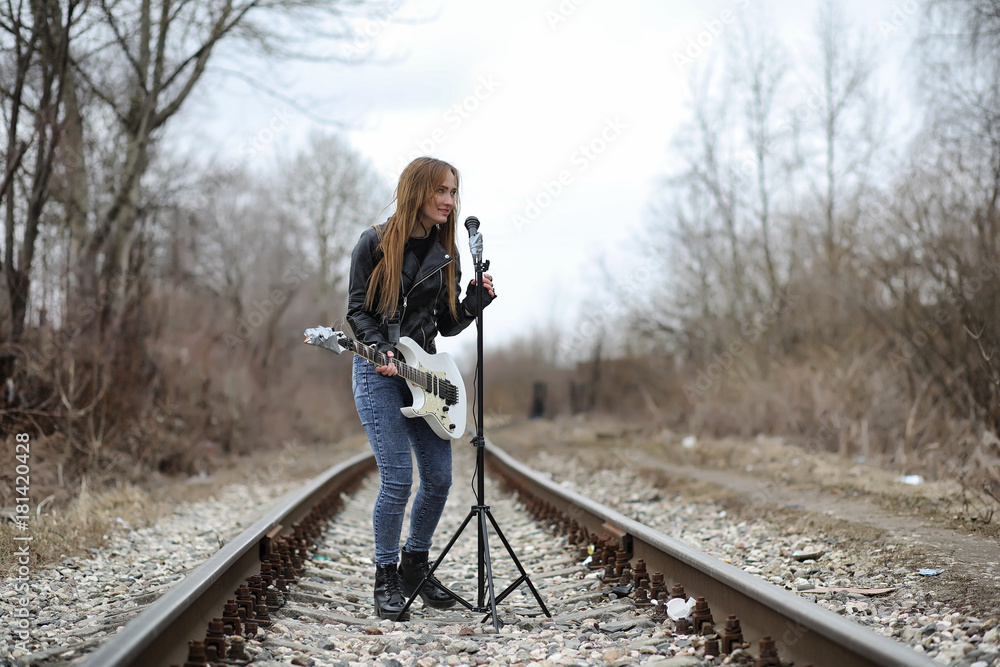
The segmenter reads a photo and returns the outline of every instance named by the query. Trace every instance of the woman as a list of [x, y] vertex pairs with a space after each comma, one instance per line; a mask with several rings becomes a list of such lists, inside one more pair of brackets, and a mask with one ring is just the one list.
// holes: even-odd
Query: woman
[[[391, 360], [400, 336], [410, 337], [428, 353], [435, 354], [435, 335], [454, 336], [473, 323], [481, 308], [471, 281], [464, 299], [460, 300], [460, 276], [456, 244], [459, 174], [449, 163], [423, 156], [410, 163], [401, 173], [395, 194], [396, 211], [386, 222], [363, 231], [352, 255], [347, 318], [357, 339], [387, 354], [391, 363], [378, 367], [355, 355], [352, 384], [357, 408], [379, 468], [380, 486], [373, 511], [376, 571], [374, 593], [375, 612], [379, 617], [394, 619], [429, 571], [428, 552], [451, 486], [451, 442], [438, 437], [423, 419], [403, 417], [399, 409], [412, 403], [412, 395]], [[404, 512], [411, 488], [412, 474], [411, 446], [418, 462], [419, 486], [413, 502], [409, 529], [397, 571], [397, 562]], [[438, 588], [433, 577], [419, 590], [425, 605], [441, 608], [453, 606], [455, 600]], [[483, 274], [483, 308], [495, 297], [490, 274]], [[408, 613], [397, 620], [408, 620]]]

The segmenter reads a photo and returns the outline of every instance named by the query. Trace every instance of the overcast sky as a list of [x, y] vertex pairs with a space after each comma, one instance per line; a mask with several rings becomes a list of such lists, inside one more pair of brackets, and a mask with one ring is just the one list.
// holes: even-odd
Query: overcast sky
[[[385, 14], [356, 23], [357, 34], [341, 46], [343, 55], [365, 55], [374, 62], [362, 65], [301, 65], [283, 69], [273, 84], [323, 117], [342, 121], [347, 138], [393, 186], [408, 159], [427, 153], [453, 163], [462, 175], [460, 222], [470, 215], [478, 216], [499, 299], [486, 311], [486, 345], [497, 344], [551, 325], [571, 332], [588, 291], [604, 279], [596, 264], [602, 258], [620, 280], [643, 275], [641, 262], [630, 256], [636, 235], [651, 222], [648, 210], [658, 179], [678, 166], [669, 141], [686, 115], [689, 63], [719, 54], [733, 34], [735, 18], [761, 4], [756, 0], [713, 1], [565, 0], [478, 2], [454, 0], [396, 1]], [[212, 141], [231, 154], [247, 156], [248, 141], [270, 150], [286, 150], [319, 125], [315, 120], [234, 80], [222, 83], [212, 103], [227, 123]], [[914, 0], [843, 0], [853, 22], [891, 59], [906, 50], [919, 23]], [[813, 57], [812, 25], [818, 2], [764, 2], [774, 18], [773, 27], [795, 59]], [[455, 353], [474, 345], [475, 335], [468, 333], [440, 347]], [[465, 230], [460, 235], [464, 277], [473, 275]], [[804, 83], [797, 92], [805, 98], [809, 93]]]

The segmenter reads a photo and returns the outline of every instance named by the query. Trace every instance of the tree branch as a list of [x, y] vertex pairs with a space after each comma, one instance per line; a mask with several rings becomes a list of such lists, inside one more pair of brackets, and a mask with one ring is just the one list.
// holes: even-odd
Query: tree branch
[[28, 142], [21, 141], [15, 149], [12, 158], [8, 154], [8, 166], [2, 183], [0, 183], [0, 202], [1, 204], [6, 193], [11, 180], [19, 167], [22, 160], [29, 146]]
[[262, 91], [268, 95], [287, 104], [303, 115], [308, 117], [318, 123], [339, 128], [348, 127], [344, 122], [321, 117], [315, 114], [301, 103], [241, 71], [217, 66], [209, 66], [205, 70], [219, 72], [241, 79], [253, 87]]
[[117, 43], [121, 48], [122, 52], [132, 67], [140, 86], [145, 87], [145, 82], [143, 76], [143, 71], [139, 64], [134, 58], [131, 53], [127, 42], [124, 36], [119, 30], [113, 14], [107, 5], [106, 0], [101, 0], [101, 7], [110, 29], [115, 37]]
[[127, 123], [127, 118], [119, 111], [119, 103], [115, 100], [107, 95], [103, 90], [96, 85], [90, 77], [85, 68], [79, 66], [78, 61], [73, 59], [71, 63], [76, 74], [80, 76], [90, 91], [108, 106], [123, 125]]

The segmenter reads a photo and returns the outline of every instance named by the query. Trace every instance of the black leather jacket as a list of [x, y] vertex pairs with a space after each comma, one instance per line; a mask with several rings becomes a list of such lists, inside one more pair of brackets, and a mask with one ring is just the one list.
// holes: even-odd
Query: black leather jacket
[[[401, 293], [397, 310], [400, 317], [400, 336], [410, 337], [428, 353], [436, 353], [435, 338], [438, 333], [447, 336], [456, 335], [475, 321], [475, 317], [468, 317], [459, 300], [461, 279], [457, 256], [445, 251], [438, 238], [438, 230], [434, 226], [426, 255], [421, 259], [415, 256], [412, 241], [408, 242], [404, 250], [402, 269]], [[369, 345], [377, 344], [378, 350], [383, 352], [393, 347], [389, 332], [389, 318], [364, 309], [369, 277], [382, 255], [379, 249], [379, 237], [375, 227], [363, 231], [352, 253], [349, 287], [347, 319], [358, 341]], [[444, 268], [452, 262], [456, 262], [455, 281], [456, 308], [460, 318], [456, 321], [449, 310]], [[385, 222], [378, 227], [384, 229]]]

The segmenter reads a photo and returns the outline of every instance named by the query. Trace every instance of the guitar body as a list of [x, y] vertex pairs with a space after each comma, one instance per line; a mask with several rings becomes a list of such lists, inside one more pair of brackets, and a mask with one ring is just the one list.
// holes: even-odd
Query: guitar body
[[465, 433], [467, 416], [465, 387], [454, 359], [448, 353], [428, 354], [409, 337], [401, 337], [396, 347], [409, 365], [441, 378], [450, 378], [457, 388], [459, 397], [456, 405], [448, 406], [445, 399], [424, 390], [412, 382], [406, 382], [413, 395], [413, 406], [401, 408], [402, 414], [408, 418], [423, 417], [439, 437], [447, 439], [461, 438]]
[[[466, 429], [467, 409], [465, 385], [454, 359], [448, 353], [428, 354], [412, 338], [402, 337], [396, 346], [403, 358], [394, 360], [400, 375], [406, 381], [413, 397], [412, 405], [401, 409], [402, 414], [409, 418], [422, 417], [437, 435], [444, 439], [457, 439], [463, 437]], [[385, 365], [388, 361], [387, 356], [329, 327], [318, 327], [305, 330], [305, 343], [321, 347], [337, 354], [349, 351], [378, 366]]]

